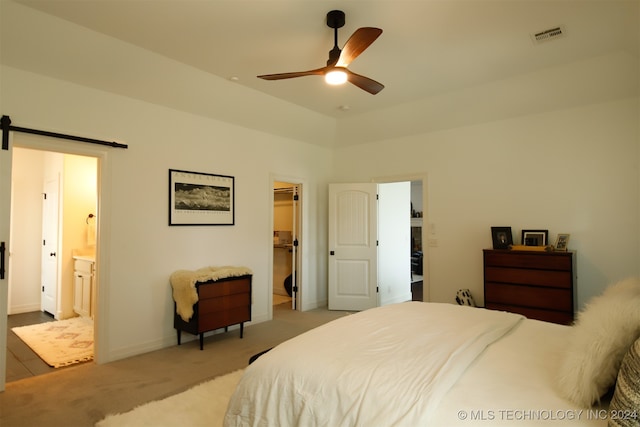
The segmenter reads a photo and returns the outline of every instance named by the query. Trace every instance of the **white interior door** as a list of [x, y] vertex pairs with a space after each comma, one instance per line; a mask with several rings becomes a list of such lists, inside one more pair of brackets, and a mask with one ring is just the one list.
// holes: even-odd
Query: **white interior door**
[[411, 264], [410, 260], [411, 250], [411, 182], [396, 182], [394, 183], [380, 183], [378, 189], [378, 273], [379, 305], [385, 305], [412, 300], [411, 287]]
[[11, 144], [7, 150], [0, 149], [0, 246], [2, 249], [0, 253], [2, 267], [4, 267], [4, 271], [0, 275], [0, 391], [5, 391], [6, 371], [6, 352], [8, 293], [8, 275], [9, 255], [8, 250], [10, 241], [10, 216], [11, 194], [11, 175], [12, 155]]
[[377, 288], [377, 184], [368, 183], [358, 184], [329, 184], [329, 250], [328, 305], [330, 310], [364, 310], [378, 305]]
[[46, 179], [44, 184], [43, 205], [43, 226], [41, 268], [41, 282], [42, 286], [41, 293], [41, 310], [58, 317], [57, 304], [57, 294], [59, 247], [58, 249], [59, 237], [59, 199], [60, 177], [57, 173], [53, 177]]

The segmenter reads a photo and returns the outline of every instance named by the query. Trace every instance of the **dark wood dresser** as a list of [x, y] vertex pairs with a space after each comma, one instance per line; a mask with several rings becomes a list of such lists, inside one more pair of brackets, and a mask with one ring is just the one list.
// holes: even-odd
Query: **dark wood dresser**
[[529, 318], [562, 324], [570, 324], [574, 321], [575, 303], [575, 290], [576, 276], [574, 252], [551, 252], [495, 250], [484, 249], [484, 296], [485, 308], [519, 313]]
[[215, 281], [199, 282], [195, 284], [198, 294], [198, 301], [194, 305], [194, 314], [187, 323], [174, 310], [174, 327], [177, 331], [178, 346], [181, 344], [181, 332], [185, 331], [199, 336], [201, 351], [203, 347], [204, 333], [212, 330], [224, 328], [226, 332], [230, 325], [240, 324], [240, 338], [243, 337], [243, 323], [251, 320], [251, 298], [252, 278], [251, 274], [242, 276], [225, 278]]

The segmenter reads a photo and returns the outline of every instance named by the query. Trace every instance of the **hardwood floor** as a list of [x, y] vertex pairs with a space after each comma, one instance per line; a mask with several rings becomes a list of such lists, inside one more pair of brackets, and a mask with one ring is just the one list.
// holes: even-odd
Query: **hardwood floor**
[[44, 374], [54, 371], [56, 369], [49, 366], [20, 339], [16, 334], [11, 331], [11, 328], [16, 327], [54, 321], [52, 315], [39, 311], [26, 313], [9, 315], [8, 320], [7, 343], [7, 360], [6, 383], [11, 382], [26, 378]]
[[423, 301], [423, 276], [412, 272], [412, 280], [411, 287], [412, 297], [412, 301]]

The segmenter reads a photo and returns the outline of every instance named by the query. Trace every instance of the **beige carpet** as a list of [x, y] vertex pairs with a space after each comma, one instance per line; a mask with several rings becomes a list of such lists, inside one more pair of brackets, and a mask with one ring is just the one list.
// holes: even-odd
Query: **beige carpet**
[[49, 365], [55, 368], [92, 360], [94, 351], [93, 346], [94, 341], [93, 324], [91, 319], [77, 317], [64, 320], [12, 328], [12, 331]]
[[142, 427], [146, 426], [161, 427], [187, 426], [192, 427], [215, 427], [222, 426], [225, 412], [230, 398], [245, 369], [241, 369], [196, 386], [186, 391], [162, 400], [151, 402], [138, 407], [126, 413], [109, 416], [97, 423], [95, 427]]
[[[0, 427], [32, 427], [36, 426], [57, 427], [91, 427], [110, 414], [125, 413], [141, 405], [166, 398], [188, 390], [192, 387], [220, 376], [246, 367], [250, 356], [277, 345], [312, 328], [344, 316], [345, 312], [318, 309], [302, 312], [273, 306], [274, 320], [246, 325], [243, 339], [239, 338], [237, 331], [223, 332], [205, 337], [204, 351], [200, 351], [197, 337], [187, 342], [131, 357], [101, 364], [89, 362], [58, 369], [46, 374], [8, 383], [5, 392], [0, 393]], [[175, 345], [175, 330], [170, 337]], [[175, 427], [190, 427], [180, 423]]]

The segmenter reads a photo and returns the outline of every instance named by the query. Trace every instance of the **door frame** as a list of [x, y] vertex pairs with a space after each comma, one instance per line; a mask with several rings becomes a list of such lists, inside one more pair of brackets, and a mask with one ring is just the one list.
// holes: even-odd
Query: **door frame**
[[298, 209], [298, 222], [297, 226], [298, 232], [297, 238], [299, 242], [297, 249], [297, 256], [298, 260], [297, 264], [296, 275], [298, 286], [298, 290], [296, 293], [296, 302], [295, 306], [297, 311], [305, 311], [304, 299], [305, 283], [308, 283], [308, 277], [309, 265], [308, 261], [305, 257], [306, 251], [306, 246], [304, 237], [307, 233], [307, 227], [309, 222], [307, 216], [307, 197], [305, 197], [305, 193], [307, 186], [307, 181], [299, 177], [270, 173], [269, 183], [269, 222], [268, 251], [268, 293], [267, 297], [268, 307], [268, 320], [273, 319], [273, 247], [274, 225], [274, 190], [276, 182], [286, 182], [297, 186], [299, 198]]
[[424, 173], [378, 177], [373, 178], [372, 182], [379, 183], [386, 183], [412, 181], [422, 181], [422, 189], [423, 211], [421, 235], [423, 248], [423, 301], [430, 302], [430, 280], [429, 257], [429, 232], [430, 224], [428, 220], [429, 205], [428, 204], [428, 175], [425, 171]]
[[[94, 320], [94, 360], [97, 364], [108, 362], [108, 326], [109, 322], [108, 299], [109, 268], [102, 268], [111, 250], [110, 236], [111, 222], [110, 210], [111, 198], [112, 167], [109, 154], [110, 147], [90, 144], [86, 144], [44, 136], [10, 132], [9, 151], [5, 152], [8, 165], [8, 181], [1, 184], [8, 187], [7, 195], [9, 198], [12, 185], [11, 178], [12, 150], [14, 146], [22, 148], [44, 151], [93, 157], [97, 159], [97, 196], [98, 202], [96, 228], [97, 232], [96, 253], [96, 314]], [[7, 285], [0, 289], [5, 298], [0, 298], [0, 353], [6, 355], [6, 344], [7, 304], [1, 302], [6, 300], [8, 289]], [[6, 374], [6, 357], [0, 356], [0, 391], [5, 390]], [[10, 246], [11, 235], [0, 237]], [[10, 211], [7, 211], [7, 223], [11, 224]], [[9, 274], [10, 262], [7, 262], [7, 273]]]

